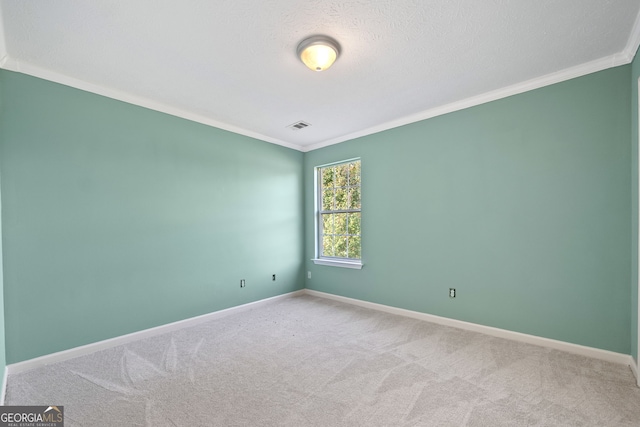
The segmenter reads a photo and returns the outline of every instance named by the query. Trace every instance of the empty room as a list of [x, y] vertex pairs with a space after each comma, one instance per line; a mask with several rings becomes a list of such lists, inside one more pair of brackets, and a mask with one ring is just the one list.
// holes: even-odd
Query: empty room
[[639, 140], [640, 0], [484, 1], [222, 1], [156, 2], [152, 1], [0, 0], [0, 366], [2, 374], [0, 425], [109, 426], [640, 426], [638, 283]]

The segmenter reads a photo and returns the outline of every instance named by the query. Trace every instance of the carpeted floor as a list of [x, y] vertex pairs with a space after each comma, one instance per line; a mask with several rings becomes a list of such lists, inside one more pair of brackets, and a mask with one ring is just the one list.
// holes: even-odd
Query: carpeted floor
[[151, 338], [8, 377], [6, 405], [64, 405], [67, 426], [490, 426], [640, 426], [640, 391], [629, 367], [375, 311], [310, 296], [300, 296]]

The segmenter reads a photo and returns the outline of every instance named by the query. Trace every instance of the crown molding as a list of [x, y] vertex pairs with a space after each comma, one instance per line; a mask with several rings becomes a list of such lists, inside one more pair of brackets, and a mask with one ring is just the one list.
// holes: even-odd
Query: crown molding
[[2, 11], [2, 8], [0, 8], [0, 68], [3, 68], [8, 59], [8, 55], [6, 45], [4, 22]]
[[175, 107], [122, 91], [94, 84], [21, 61], [13, 59], [7, 52], [2, 17], [2, 10], [0, 7], [0, 68], [22, 73], [118, 100], [224, 130], [266, 142], [303, 152], [307, 152], [355, 139], [453, 112], [465, 109], [586, 75], [632, 62], [640, 44], [640, 12], [637, 16], [625, 47], [620, 53], [583, 64], [472, 97], [433, 108], [338, 137], [305, 146], [277, 139], [246, 129], [215, 120], [197, 113]]
[[343, 142], [370, 135], [442, 115], [476, 106], [533, 90], [614, 67], [630, 63], [634, 58], [640, 39], [640, 26], [636, 25], [633, 30], [637, 35], [637, 40], [629, 43], [623, 52], [583, 64], [519, 83], [448, 104], [423, 111], [356, 132], [308, 146], [304, 147], [303, 151], [307, 152]]
[[616, 54], [563, 70], [549, 74], [510, 86], [492, 91], [476, 96], [427, 110], [421, 112], [346, 135], [304, 147], [302, 151], [307, 152], [354, 139], [380, 132], [412, 123], [468, 108], [539, 88], [618, 66], [629, 64], [633, 61], [640, 45], [640, 11], [636, 18], [625, 47], [622, 51]]
[[622, 54], [624, 54], [626, 58], [628, 63], [632, 62], [640, 45], [640, 11], [637, 16], [633, 26], [626, 46]]
[[[388, 130], [453, 112], [465, 109], [568, 80], [629, 63], [633, 60], [640, 43], [640, 25], [637, 19], [631, 37], [624, 51], [610, 56], [499, 89], [390, 121], [336, 138], [305, 146], [280, 140], [242, 128], [218, 121], [202, 115], [121, 91], [94, 84], [24, 62], [15, 60], [1, 50], [5, 47], [0, 43], [0, 68], [22, 73], [114, 99], [143, 107], [259, 140], [303, 152], [307, 152]], [[0, 32], [0, 42], [2, 42], [2, 36]]]
[[234, 133], [295, 150], [302, 151], [301, 146], [269, 137], [265, 135], [219, 121], [210, 118], [187, 110], [175, 107], [126, 92], [91, 83], [22, 61], [18, 61], [6, 55], [4, 59], [4, 63], [0, 63], [0, 68], [25, 74], [110, 98], [153, 110]]

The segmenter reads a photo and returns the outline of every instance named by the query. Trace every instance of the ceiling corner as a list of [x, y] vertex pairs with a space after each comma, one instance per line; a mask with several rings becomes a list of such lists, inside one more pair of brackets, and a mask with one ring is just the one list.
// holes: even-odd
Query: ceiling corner
[[91, 83], [24, 62], [19, 62], [5, 54], [0, 61], [0, 68], [18, 72], [102, 96], [188, 120], [237, 134], [299, 151], [305, 151], [303, 146], [274, 138], [234, 125], [228, 124], [191, 111], [175, 107], [127, 92]]
[[8, 55], [6, 44], [5, 32], [3, 15], [1, 5], [0, 7], [0, 68], [4, 68], [5, 63], [9, 60]]
[[[360, 4], [342, 8], [342, 0], [325, 0], [339, 12], [331, 18], [314, 5], [289, 11], [286, 0], [275, 1], [269, 10], [256, 8], [250, 0], [236, 0], [215, 5], [204, 2], [190, 9], [177, 4], [157, 13], [156, 19], [148, 20], [145, 4], [104, 0], [74, 4], [41, 3], [36, 8], [19, 1], [0, 0], [0, 67], [164, 113], [304, 153], [574, 78], [632, 62], [640, 45], [640, 13], [637, 0], [619, 1], [614, 7], [599, 0], [584, 0], [578, 10], [569, 2], [559, 2], [553, 9], [535, 2], [509, 5], [507, 9], [500, 2], [470, 3], [462, 17], [456, 3], [445, 0], [434, 0], [443, 13], [435, 15], [411, 0], [379, 1], [395, 7], [381, 11]], [[350, 48], [341, 63], [345, 64], [316, 85], [317, 77], [301, 69], [290, 49], [290, 33], [279, 31], [295, 21], [303, 31], [305, 19], [316, 15], [332, 23], [330, 28], [343, 28], [343, 45]], [[369, 54], [358, 54], [358, 47], [378, 38], [385, 39], [385, 49], [396, 53], [394, 61], [380, 61], [377, 75], [355, 73], [368, 64]], [[307, 134], [285, 133], [280, 125], [290, 122], [292, 111], [303, 111], [316, 126]], [[238, 38], [227, 37], [237, 29], [250, 25], [254, 33]], [[251, 52], [263, 57], [240, 55], [251, 40], [260, 42]], [[253, 73], [252, 63], [269, 60], [270, 67]], [[429, 55], [413, 55], [413, 38]], [[499, 12], [518, 19], [495, 19]], [[383, 76], [403, 76], [389, 80], [382, 85]], [[167, 31], [166, 24], [173, 23], [178, 15], [181, 19]], [[211, 26], [211, 17], [216, 17], [218, 25]], [[478, 41], [471, 50], [468, 40]], [[520, 27], [536, 31], [513, 31]], [[548, 44], [557, 43], [550, 51]]]
[[637, 15], [632, 29], [626, 46], [622, 53], [628, 58], [628, 63], [632, 62], [640, 45], [640, 10]]

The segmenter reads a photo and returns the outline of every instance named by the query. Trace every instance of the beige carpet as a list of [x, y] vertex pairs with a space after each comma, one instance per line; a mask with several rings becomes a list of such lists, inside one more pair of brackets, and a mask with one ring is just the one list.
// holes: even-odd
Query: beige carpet
[[300, 296], [177, 331], [8, 377], [7, 405], [65, 405], [66, 426], [464, 426], [640, 426], [640, 393], [629, 367], [370, 310], [310, 296]]

